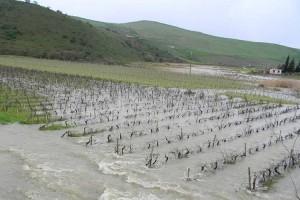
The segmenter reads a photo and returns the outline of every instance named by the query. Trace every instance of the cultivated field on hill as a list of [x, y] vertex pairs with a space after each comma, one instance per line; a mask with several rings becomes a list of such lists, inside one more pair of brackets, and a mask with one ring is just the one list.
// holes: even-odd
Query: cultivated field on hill
[[146, 85], [174, 88], [178, 87], [183, 88], [197, 88], [220, 89], [231, 89], [248, 88], [252, 86], [244, 82], [220, 76], [204, 76], [194, 75], [190, 76], [187, 74], [176, 73], [162, 70], [159, 64], [152, 64], [143, 63], [128, 65], [111, 65], [97, 64], [74, 62], [68, 62], [56, 60], [38, 59], [26, 57], [10, 56], [0, 56], [0, 65], [4, 66], [19, 67], [29, 69], [51, 72], [85, 76], [106, 80], [118, 81], [130, 83], [136, 83]]

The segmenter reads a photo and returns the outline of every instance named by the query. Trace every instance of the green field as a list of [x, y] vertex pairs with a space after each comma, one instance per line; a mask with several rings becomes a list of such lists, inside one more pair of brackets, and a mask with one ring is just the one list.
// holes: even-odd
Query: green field
[[202, 76], [196, 75], [190, 76], [186, 74], [165, 71], [160, 68], [162, 67], [155, 67], [155, 64], [151, 65], [142, 63], [136, 66], [107, 65], [73, 62], [67, 62], [55, 60], [39, 59], [26, 57], [8, 56], [0, 56], [0, 65], [6, 66], [17, 67], [28, 69], [62, 73], [85, 76], [97, 78], [104, 80], [109, 80], [133, 83], [137, 83], [145, 85], [157, 86], [173, 88], [177, 87], [182, 88], [195, 88], [228, 89], [250, 88], [250, 85], [246, 83], [221, 77]]
[[1, 86], [0, 91], [0, 124], [4, 124], [16, 122], [25, 122], [29, 118], [30, 114], [29, 110], [25, 108], [24, 103], [25, 102], [19, 103], [18, 100], [17, 93], [14, 91], [10, 90], [6, 87], [4, 87], [0, 85]]
[[31, 115], [33, 114], [29, 107], [33, 106], [40, 103], [41, 99], [41, 97], [36, 96], [32, 96], [26, 95], [23, 91], [17, 90], [13, 90], [6, 86], [0, 84], [0, 124], [5, 124], [17, 122], [28, 124], [44, 123], [46, 122], [44, 116], [35, 116]]

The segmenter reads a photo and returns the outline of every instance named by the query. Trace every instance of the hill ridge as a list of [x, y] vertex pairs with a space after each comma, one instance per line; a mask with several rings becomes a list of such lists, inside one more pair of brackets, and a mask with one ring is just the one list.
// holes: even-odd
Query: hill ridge
[[[224, 39], [235, 40], [243, 42], [259, 43], [264, 44], [274, 45], [282, 47], [285, 47], [293, 49], [298, 50], [300, 51], [300, 48], [292, 47], [287, 45], [279, 44], [271, 42], [259, 41], [249, 40], [236, 38], [221, 36], [206, 33], [201, 31], [193, 30], [175, 25], [168, 24], [163, 22], [148, 20], [137, 20], [139, 21], [135, 21], [123, 23], [113, 23], [103, 22], [103, 23], [119, 25], [127, 25], [138, 23], [152, 23], [161, 25], [165, 25], [171, 27], [172, 27], [186, 31], [200, 34], [212, 37], [220, 38]], [[97, 20], [93, 20], [91, 21], [97, 22]]]
[[0, 54], [7, 54], [43, 58], [67, 60], [73, 60], [99, 62], [112, 63], [125, 63], [135, 61], [144, 61], [147, 59], [151, 61], [169, 61], [176, 60], [176, 58], [159, 49], [154, 52], [152, 45], [146, 44], [141, 41], [129, 39], [115, 32], [102, 28], [96, 28], [89, 23], [85, 23], [75, 19], [58, 11], [54, 11], [38, 5], [12, 0], [0, 0]]
[[147, 20], [125, 23], [108, 23], [71, 16], [66, 15], [58, 11], [54, 11], [44, 7], [32, 4], [11, 0], [0, 0], [0, 54], [6, 54], [65, 60], [74, 60], [94, 62], [116, 63], [120, 64], [139, 61], [162, 62], [192, 62], [203, 64], [233, 66], [275, 66], [284, 62], [285, 59], [288, 55], [300, 61], [300, 50], [277, 44], [241, 40], [214, 36], [197, 31], [189, 30], [179, 27], [159, 22]]

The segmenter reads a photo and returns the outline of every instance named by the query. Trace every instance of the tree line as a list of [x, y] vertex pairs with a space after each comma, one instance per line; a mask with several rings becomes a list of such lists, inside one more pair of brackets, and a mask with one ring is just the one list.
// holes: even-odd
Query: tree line
[[282, 69], [282, 73], [293, 73], [298, 72], [296, 73], [300, 72], [300, 60], [296, 66], [296, 62], [294, 58], [291, 59], [290, 56], [287, 56], [285, 63], [280, 66], [279, 68]]

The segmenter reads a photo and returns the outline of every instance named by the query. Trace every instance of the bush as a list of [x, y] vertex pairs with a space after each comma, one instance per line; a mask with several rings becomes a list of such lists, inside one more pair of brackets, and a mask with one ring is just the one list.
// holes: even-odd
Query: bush
[[21, 32], [17, 30], [19, 29], [15, 28], [17, 27], [12, 25], [7, 25], [5, 24], [1, 26], [1, 30], [3, 31], [5, 39], [10, 40], [15, 40], [19, 34], [20, 36], [21, 34]]

